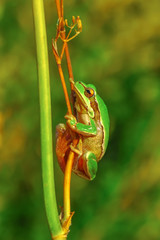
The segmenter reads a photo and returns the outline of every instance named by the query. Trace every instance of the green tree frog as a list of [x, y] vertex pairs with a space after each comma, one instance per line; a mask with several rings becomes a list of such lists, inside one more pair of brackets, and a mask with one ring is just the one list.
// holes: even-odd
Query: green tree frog
[[[109, 136], [109, 119], [107, 107], [99, 95], [97, 94], [95, 86], [91, 84], [86, 84], [82, 82], [73, 82], [74, 89], [73, 90], [73, 106], [75, 115], [66, 115], [65, 117], [67, 121], [66, 125], [60, 123], [56, 128], [56, 152], [59, 164], [64, 173], [67, 158], [71, 148], [75, 152], [75, 156], [73, 165], [72, 170], [78, 175], [89, 180], [93, 180], [96, 175], [98, 162], [102, 159], [107, 147]], [[79, 142], [76, 149], [72, 146], [72, 141], [75, 136], [79, 138]]]

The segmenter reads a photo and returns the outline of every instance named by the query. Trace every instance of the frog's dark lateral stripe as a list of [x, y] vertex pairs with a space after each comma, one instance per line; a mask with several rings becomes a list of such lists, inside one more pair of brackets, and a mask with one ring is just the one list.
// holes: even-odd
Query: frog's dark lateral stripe
[[[98, 107], [100, 110], [101, 108], [100, 121], [102, 124], [103, 129], [102, 133], [103, 131], [102, 152], [101, 157], [103, 156], [106, 150], [108, 144], [109, 134], [109, 121], [108, 110], [104, 102], [99, 96], [100, 95], [96, 95]], [[103, 112], [104, 114], [101, 113]], [[106, 115], [106, 119], [105, 117]]]
[[98, 103], [94, 97], [94, 101], [91, 101], [90, 103], [92, 108], [94, 109], [95, 115], [94, 117], [96, 122], [97, 122], [97, 127], [102, 129], [100, 130], [101, 134], [101, 142], [100, 144], [101, 148], [101, 152], [100, 150], [101, 154], [98, 156], [97, 161], [99, 161], [101, 159], [104, 153], [104, 146], [103, 148], [104, 144], [104, 128], [102, 124], [102, 120], [100, 116], [100, 112], [98, 107]]
[[[80, 99], [82, 103], [84, 108], [88, 111], [88, 107], [85, 102], [85, 101], [81, 95], [78, 89], [77, 91], [77, 88], [74, 88], [73, 93], [74, 91], [75, 95], [77, 95], [79, 99]], [[85, 88], [85, 87], [80, 81], [79, 83]], [[76, 98], [77, 97], [74, 97], [74, 102]]]

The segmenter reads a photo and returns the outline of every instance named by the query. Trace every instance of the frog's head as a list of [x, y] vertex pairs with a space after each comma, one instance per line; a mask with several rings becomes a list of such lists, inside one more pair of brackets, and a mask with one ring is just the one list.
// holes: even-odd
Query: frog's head
[[94, 118], [94, 111], [92, 107], [91, 106], [91, 102], [94, 101], [94, 100], [96, 96], [96, 89], [94, 85], [90, 84], [85, 84], [82, 82], [77, 82], [73, 84], [74, 86], [74, 90], [73, 88], [75, 95], [75, 102], [74, 106], [77, 112], [82, 113], [86, 113], [92, 118]]

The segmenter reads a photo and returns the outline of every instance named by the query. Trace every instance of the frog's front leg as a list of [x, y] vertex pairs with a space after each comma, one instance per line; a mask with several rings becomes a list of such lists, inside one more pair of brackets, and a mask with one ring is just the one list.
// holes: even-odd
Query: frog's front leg
[[96, 174], [98, 169], [98, 165], [97, 163], [95, 154], [91, 152], [86, 152], [88, 153], [83, 154], [82, 158], [83, 164], [83, 169], [87, 178], [87, 179], [92, 180], [96, 177]]
[[76, 118], [72, 115], [65, 115], [65, 117], [67, 120], [67, 124], [71, 130], [72, 129], [75, 132], [81, 134], [81, 135], [89, 137], [90, 136], [95, 136], [97, 133], [97, 128], [95, 123], [93, 119], [91, 117], [90, 120], [90, 125], [82, 124], [84, 123], [77, 122]]

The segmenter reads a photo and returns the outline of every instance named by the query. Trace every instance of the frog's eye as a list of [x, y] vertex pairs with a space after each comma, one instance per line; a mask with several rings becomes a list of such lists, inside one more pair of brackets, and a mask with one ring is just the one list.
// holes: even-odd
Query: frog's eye
[[91, 98], [93, 95], [94, 97], [94, 90], [91, 88], [86, 88], [84, 93], [86, 97]]

